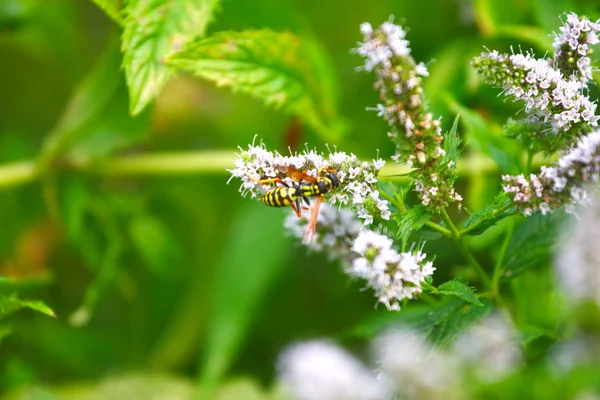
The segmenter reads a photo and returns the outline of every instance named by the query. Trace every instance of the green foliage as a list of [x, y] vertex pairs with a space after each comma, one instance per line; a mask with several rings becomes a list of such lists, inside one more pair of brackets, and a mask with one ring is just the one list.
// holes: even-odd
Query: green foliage
[[420, 229], [434, 216], [432, 213], [428, 212], [426, 206], [418, 205], [408, 210], [405, 214], [395, 213], [394, 218], [398, 223], [398, 228], [397, 237], [402, 240], [403, 247], [406, 247], [409, 237], [416, 231]]
[[444, 163], [452, 162], [455, 164], [457, 163], [460, 155], [460, 145], [462, 141], [458, 133], [458, 125], [460, 116], [457, 116], [454, 121], [451, 130], [444, 135], [443, 148], [445, 152], [444, 159]]
[[438, 347], [445, 347], [452, 343], [457, 336], [479, 321], [491, 311], [492, 305], [491, 301], [484, 300], [482, 306], [473, 305], [463, 301], [456, 301], [448, 303], [443, 307], [434, 311], [428, 320], [429, 324], [428, 339]]
[[501, 220], [516, 213], [516, 207], [511, 206], [510, 200], [508, 196], [505, 192], [500, 192], [496, 197], [493, 204], [487, 206], [470, 215], [464, 223], [464, 231], [470, 235], [480, 235]]
[[221, 380], [232, 363], [234, 357], [242, 343], [244, 335], [257, 311], [271, 287], [286, 266], [284, 262], [286, 252], [289, 251], [290, 242], [283, 237], [280, 231], [281, 221], [279, 217], [261, 205], [248, 206], [238, 219], [227, 245], [228, 250], [221, 261], [212, 289], [212, 307], [206, 341], [207, 352], [203, 359], [202, 382], [210, 386]]
[[[451, 10], [446, 1], [396, 5], [399, 9], [350, 1], [343, 16], [335, 2], [227, 2], [220, 14], [218, 0], [0, 0], [0, 209], [3, 213], [0, 235], [0, 391], [2, 399], [30, 398], [83, 399], [125, 398], [132, 392], [149, 399], [160, 397], [283, 400], [276, 384], [264, 390], [260, 382], [276, 382], [274, 367], [280, 348], [297, 340], [328, 336], [347, 338], [356, 350], [388, 328], [409, 327], [422, 333], [435, 345], [445, 348], [495, 308], [505, 308], [517, 327], [527, 357], [519, 372], [493, 384], [470, 380], [468, 390], [483, 398], [575, 398], [594, 389], [599, 372], [596, 365], [580, 365], [558, 373], [555, 356], [580, 331], [587, 339], [599, 334], [596, 304], [572, 311], [562, 300], [551, 265], [565, 217], [559, 214], [519, 218], [504, 191], [497, 196], [501, 173], [534, 172], [548, 160], [524, 166], [526, 151], [550, 154], [560, 147], [560, 137], [540, 136], [538, 124], [510, 119], [523, 107], [497, 97], [498, 91], [482, 86], [469, 63], [484, 45], [506, 51], [520, 43], [542, 53], [551, 49], [550, 31], [558, 31], [558, 15], [571, 10], [597, 18], [597, 4], [590, 0], [473, 1], [473, 19], [458, 20], [448, 13], [431, 14], [431, 10]], [[357, 21], [384, 22], [391, 11], [406, 18], [413, 55], [426, 62], [430, 75], [423, 83], [433, 114], [454, 123], [444, 137], [444, 165], [454, 161], [457, 169], [448, 169], [465, 201], [461, 210], [449, 208], [447, 219], [416, 204], [409, 174], [381, 173], [379, 185], [396, 208], [392, 220], [376, 228], [396, 235], [405, 251], [415, 239], [435, 265], [436, 290], [429, 280], [422, 295], [405, 303], [399, 313], [373, 307], [373, 297], [320, 254], [307, 254], [298, 242], [284, 237], [280, 216], [291, 210], [275, 210], [237, 194], [237, 184], [225, 185], [235, 147], [258, 138], [283, 153], [304, 146], [320, 148], [327, 142], [366, 161], [380, 155], [391, 172], [408, 171], [387, 161], [394, 150], [385, 134], [389, 128], [365, 108], [379, 103], [369, 75], [354, 71], [359, 59], [348, 51], [360, 38]], [[206, 30], [217, 14], [213, 35]], [[591, 98], [597, 97], [598, 87], [590, 86]], [[232, 92], [215, 89], [213, 84], [230, 88]], [[474, 265], [480, 265], [483, 275], [476, 275]], [[229, 376], [249, 376], [232, 382]]]
[[91, 0], [99, 7], [115, 22], [119, 25], [123, 25], [123, 19], [121, 15], [121, 10], [122, 4], [121, 0]]
[[194, 38], [204, 36], [208, 25], [211, 21], [218, 4], [218, 0], [201, 0], [197, 1], [181, 0], [132, 0], [127, 2], [124, 12], [126, 14], [121, 48], [124, 54], [123, 63], [130, 95], [130, 110], [133, 115], [139, 114], [159, 93], [171, 76], [171, 72], [164, 64], [165, 57], [170, 53], [182, 48]]
[[487, 155], [497, 163], [502, 173], [516, 174], [520, 169], [519, 157], [522, 153], [522, 149], [518, 142], [509, 139], [503, 136], [499, 127], [490, 121], [486, 121], [479, 113], [461, 105], [457, 102], [451, 101], [451, 108], [457, 113], [461, 115], [461, 120], [465, 127], [467, 137], [466, 141], [471, 146]]
[[505, 257], [502, 262], [502, 278], [509, 279], [533, 267], [544, 265], [550, 260], [558, 244], [561, 243], [561, 233], [564, 229], [565, 216], [561, 213], [557, 213], [552, 215], [534, 215], [525, 219], [515, 232], [508, 246]]
[[0, 295], [0, 318], [5, 317], [11, 314], [24, 308], [26, 308], [45, 314], [52, 317], [56, 317], [56, 316], [52, 309], [45, 304], [41, 301], [29, 300], [20, 300], [15, 293], [10, 295]]
[[459, 280], [451, 280], [440, 285], [435, 293], [443, 294], [444, 295], [455, 296], [469, 303], [479, 306], [484, 306], [475, 294], [475, 291], [473, 287], [468, 286], [468, 284]]
[[193, 43], [168, 57], [167, 64], [192, 73], [196, 76], [215, 82], [219, 86], [229, 86], [235, 91], [252, 94], [267, 104], [298, 116], [326, 138], [332, 140], [336, 140], [336, 132], [332, 129], [333, 96], [329, 85], [322, 81], [330, 77], [325, 72], [321, 54], [314, 41], [286, 32], [276, 32], [269, 30], [258, 30], [239, 32], [221, 32], [206, 39]]

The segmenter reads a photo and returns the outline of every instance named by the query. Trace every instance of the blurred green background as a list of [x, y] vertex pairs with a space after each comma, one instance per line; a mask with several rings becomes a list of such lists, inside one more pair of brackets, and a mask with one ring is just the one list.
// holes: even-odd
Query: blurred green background
[[[598, 1], [535, 0], [471, 1], [466, 0], [362, 1], [223, 0], [208, 33], [266, 27], [314, 39], [322, 48], [337, 109], [331, 119], [332, 133], [315, 132], [296, 117], [267, 107], [259, 100], [180, 73], [165, 86], [156, 102], [135, 118], [129, 117], [127, 89], [120, 71], [119, 28], [90, 0], [0, 0], [0, 258], [0, 293], [44, 301], [56, 314], [56, 319], [27, 309], [0, 319], [0, 392], [38, 385], [65, 385], [149, 372], [175, 375], [184, 393], [195, 380], [207, 386], [228, 377], [247, 376], [266, 388], [273, 382], [276, 356], [286, 343], [312, 337], [341, 337], [349, 347], [360, 348], [361, 338], [347, 333], [368, 317], [388, 313], [375, 307], [375, 298], [320, 254], [308, 254], [296, 239], [285, 237], [282, 222], [289, 210], [271, 209], [238, 194], [238, 181], [226, 184], [235, 149], [261, 139], [273, 150], [334, 147], [366, 159], [393, 154], [384, 121], [364, 108], [378, 104], [372, 75], [355, 70], [363, 62], [349, 51], [360, 41], [359, 24], [366, 21], [376, 25], [391, 18], [408, 27], [414, 59], [426, 62], [431, 73], [424, 86], [434, 114], [443, 116], [443, 130], [448, 130], [457, 112], [469, 107], [496, 129], [522, 107], [503, 100], [495, 89], [480, 84], [468, 62], [484, 49], [531, 49], [540, 56], [551, 49], [551, 33], [560, 27], [559, 15], [570, 10], [598, 19], [600, 8]], [[207, 168], [176, 168], [163, 172], [131, 172], [100, 167], [110, 159], [170, 151], [178, 161], [186, 155], [212, 155], [216, 161]], [[468, 209], [475, 210], [489, 203], [499, 189], [499, 171], [496, 167], [463, 175], [457, 184]], [[43, 148], [53, 147], [49, 137], [64, 128], [73, 133], [36, 178], [10, 181], [12, 163], [38, 161]], [[436, 283], [452, 276], [465, 263], [450, 242], [431, 240], [424, 251], [436, 257]], [[499, 227], [473, 242], [483, 263], [491, 264]], [[93, 90], [86, 85], [92, 74], [101, 74], [93, 115], [84, 116], [84, 101], [71, 96]], [[552, 324], [555, 313], [538, 297], [530, 306], [538, 320]], [[463, 139], [477, 150], [480, 137], [465, 126]], [[42, 388], [31, 396], [50, 394]], [[546, 290], [540, 282], [532, 290]]]

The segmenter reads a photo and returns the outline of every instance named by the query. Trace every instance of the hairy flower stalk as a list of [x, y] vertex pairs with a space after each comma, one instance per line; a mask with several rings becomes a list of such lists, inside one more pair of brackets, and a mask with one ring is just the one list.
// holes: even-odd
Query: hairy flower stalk
[[527, 179], [523, 175], [515, 176], [503, 175], [503, 188], [512, 198], [523, 214], [527, 216], [539, 211], [545, 214], [565, 205], [568, 212], [573, 209], [573, 205], [585, 202], [587, 196], [585, 188], [586, 183], [598, 181], [600, 170], [600, 129], [580, 139], [576, 146], [572, 148], [570, 152], [561, 157], [554, 167], [543, 167], [539, 175], [531, 174]]
[[392, 158], [397, 162], [401, 162], [415, 168], [415, 188], [423, 205], [438, 210], [447, 205], [456, 202], [460, 203], [462, 197], [454, 191], [455, 170], [453, 162], [444, 158], [445, 152], [442, 147], [443, 137], [441, 133], [441, 123], [427, 109], [421, 84], [422, 77], [428, 76], [427, 67], [422, 63], [417, 64], [410, 55], [409, 42], [405, 40], [406, 33], [402, 27], [387, 21], [375, 31], [369, 23], [361, 24], [361, 32], [364, 36], [364, 40], [355, 51], [366, 59], [362, 69], [376, 74], [375, 88], [379, 91], [380, 98], [383, 103], [377, 106], [378, 115], [383, 117], [389, 124], [390, 128], [389, 136], [396, 146], [396, 153]]
[[[323, 204], [317, 220], [317, 231], [315, 239], [309, 246], [313, 250], [327, 252], [332, 258], [340, 260], [346, 273], [353, 277], [365, 280], [368, 287], [374, 290], [379, 303], [384, 304], [389, 310], [400, 311], [400, 302], [406, 299], [412, 299], [422, 292], [422, 284], [435, 270], [432, 262], [424, 261], [426, 256], [421, 250], [399, 253], [394, 248], [392, 239], [380, 233], [361, 227], [360, 223], [350, 211]], [[300, 239], [303, 234], [303, 221], [291, 215], [286, 221], [286, 225], [291, 233]]]
[[555, 52], [552, 64], [566, 76], [572, 77], [586, 83], [592, 79], [592, 73], [591, 60], [588, 56], [593, 52], [587, 45], [593, 45], [599, 43], [598, 34], [600, 31], [600, 26], [599, 21], [595, 22], [591, 22], [585, 17], [580, 19], [574, 12], [567, 15], [566, 22], [560, 29], [561, 33], [555, 35], [555, 39], [553, 45]]
[[261, 185], [258, 180], [272, 178], [281, 178], [286, 185], [293, 186], [296, 182], [289, 174], [287, 168], [292, 167], [310, 176], [316, 177], [320, 168], [331, 168], [335, 169], [340, 182], [340, 187], [330, 194], [329, 198], [332, 203], [339, 203], [352, 206], [363, 220], [365, 225], [371, 224], [374, 218], [389, 219], [390, 213], [387, 200], [380, 199], [377, 187], [377, 176], [380, 169], [384, 166], [385, 162], [381, 159], [375, 160], [371, 163], [359, 161], [355, 155], [342, 152], [335, 152], [326, 157], [314, 151], [307, 151], [303, 153], [287, 156], [266, 150], [264, 145], [249, 145], [248, 150], [241, 150], [235, 163], [235, 168], [231, 170], [232, 178], [239, 178], [243, 181], [239, 191], [244, 195], [250, 194], [252, 198], [260, 197], [267, 191], [276, 185]]

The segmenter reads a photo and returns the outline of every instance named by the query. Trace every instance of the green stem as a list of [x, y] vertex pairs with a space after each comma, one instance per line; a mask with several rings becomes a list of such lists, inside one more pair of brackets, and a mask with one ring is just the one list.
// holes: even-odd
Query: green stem
[[492, 280], [492, 297], [495, 297], [499, 295], [500, 280], [502, 272], [502, 264], [504, 259], [510, 242], [514, 231], [514, 220], [510, 220], [508, 228], [505, 238], [502, 244], [497, 260], [495, 264], [494, 269]]
[[8, 164], [0, 165], [0, 187], [10, 187], [25, 184], [34, 181], [40, 176], [35, 162], [31, 161], [24, 161]]
[[532, 151], [527, 151], [527, 159], [526, 161], [524, 174], [527, 178], [529, 175], [531, 170], [532, 164], [533, 159], [534, 155]]
[[491, 280], [481, 265], [474, 256], [471, 251], [465, 243], [461, 234], [449, 216], [445, 208], [442, 208], [441, 215], [443, 219], [449, 227], [452, 233], [451, 237], [454, 241], [458, 248], [461, 253], [473, 268], [481, 280], [484, 285], [491, 291], [492, 289], [492, 282]]
[[69, 160], [51, 165], [37, 162], [32, 160], [0, 165], [0, 188], [12, 187], [29, 183], [39, 179], [42, 175], [40, 167], [62, 169], [107, 176], [165, 176], [195, 174], [220, 174], [225, 173], [226, 169], [235, 167], [232, 161], [235, 157], [232, 151], [194, 151], [192, 152], [155, 153], [139, 155], [122, 156], [108, 159], [97, 164], [91, 163], [77, 163]]
[[226, 170], [234, 167], [233, 163], [234, 155], [231, 151], [197, 151], [193, 152], [187, 152], [159, 153], [140, 155], [120, 157], [105, 161], [92, 169], [92, 171], [101, 175], [115, 176], [138, 175], [150, 175], [155, 176], [168, 175], [178, 175], [208, 173], [224, 173]]

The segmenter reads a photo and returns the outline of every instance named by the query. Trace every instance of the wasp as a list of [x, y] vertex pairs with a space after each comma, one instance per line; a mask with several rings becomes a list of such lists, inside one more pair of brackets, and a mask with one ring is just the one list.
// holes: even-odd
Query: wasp
[[280, 207], [291, 206], [299, 218], [302, 216], [301, 205], [301, 200], [310, 206], [309, 197], [315, 197], [315, 201], [311, 211], [311, 216], [309, 221], [302, 242], [307, 243], [311, 242], [314, 236], [320, 204], [324, 199], [325, 194], [339, 187], [340, 182], [335, 170], [328, 167], [319, 169], [316, 177], [308, 175], [291, 166], [277, 168], [296, 181], [294, 185], [288, 185], [279, 177], [259, 180], [258, 184], [266, 184], [275, 182], [284, 185], [267, 191], [260, 199], [265, 205], [273, 207]]

